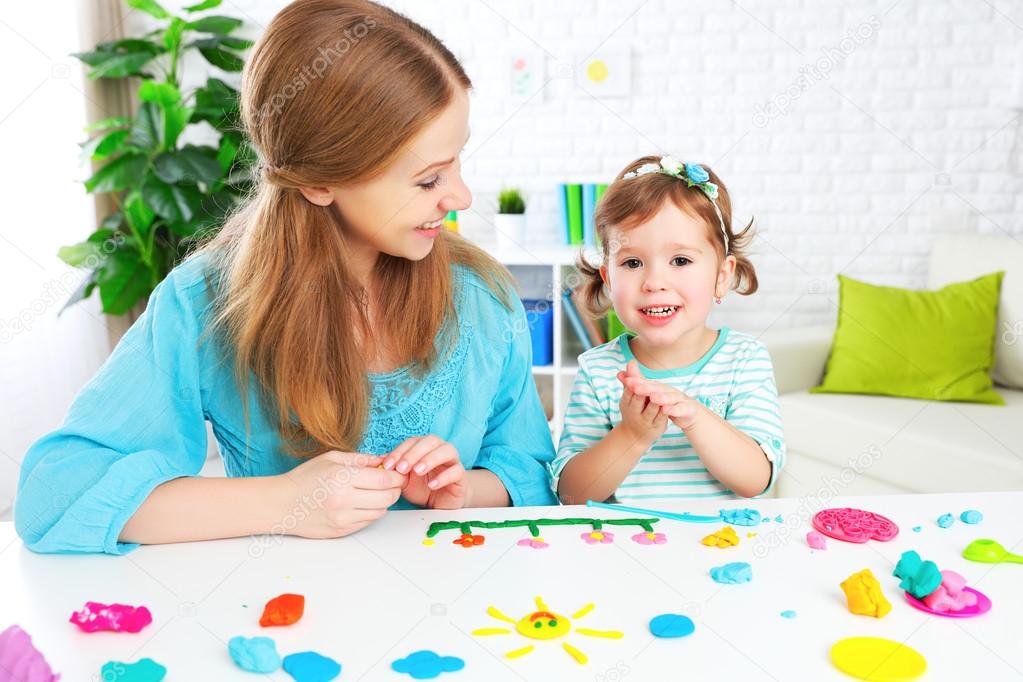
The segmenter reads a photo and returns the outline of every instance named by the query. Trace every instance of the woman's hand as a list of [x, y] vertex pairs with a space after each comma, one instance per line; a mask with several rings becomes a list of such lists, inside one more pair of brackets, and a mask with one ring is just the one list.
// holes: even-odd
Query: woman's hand
[[407, 474], [407, 482], [402, 493], [407, 501], [418, 506], [436, 509], [461, 509], [465, 504], [468, 487], [465, 480], [466, 473], [456, 449], [449, 443], [433, 435], [409, 438], [383, 458], [383, 470], [388, 471], [394, 470], [401, 474]]
[[659, 417], [669, 418], [683, 431], [691, 428], [699, 412], [699, 403], [680, 391], [662, 383], [646, 379], [641, 374], [635, 361], [629, 361], [626, 371], [617, 374], [625, 389], [624, 399], [630, 392], [637, 397], [633, 400], [642, 404], [648, 400], [649, 404], [645, 409], [655, 408]]
[[336, 538], [355, 532], [383, 516], [389, 507], [397, 501], [406, 482], [405, 475], [379, 468], [380, 458], [368, 454], [334, 451], [330, 451], [312, 458], [279, 477], [283, 486], [283, 504], [280, 532], [307, 538]]

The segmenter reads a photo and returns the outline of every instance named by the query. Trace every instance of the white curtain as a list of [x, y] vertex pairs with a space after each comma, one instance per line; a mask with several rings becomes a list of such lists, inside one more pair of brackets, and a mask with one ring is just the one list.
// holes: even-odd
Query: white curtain
[[125, 18], [121, 0], [80, 1], [77, 12], [62, 11], [47, 3], [3, 3], [0, 7], [0, 63], [3, 74], [0, 92], [0, 243], [0, 519], [8, 518], [15, 491], [20, 461], [31, 443], [60, 424], [75, 394], [99, 368], [124, 324], [108, 325], [95, 297], [56, 315], [85, 274], [63, 264], [55, 255], [59, 247], [85, 239], [95, 228], [98, 215], [106, 215], [110, 206], [85, 193], [81, 181], [92, 173], [89, 165], [80, 161], [78, 143], [84, 140], [87, 121], [125, 113], [130, 101], [122, 85], [87, 81], [81, 64], [68, 54], [92, 49], [99, 42], [123, 37]]

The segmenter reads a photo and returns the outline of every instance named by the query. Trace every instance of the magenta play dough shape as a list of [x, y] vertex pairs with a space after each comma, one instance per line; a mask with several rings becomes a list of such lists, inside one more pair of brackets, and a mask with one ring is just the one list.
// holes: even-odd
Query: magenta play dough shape
[[871, 539], [882, 541], [890, 541], [898, 535], [898, 527], [894, 522], [885, 517], [875, 513], [853, 508], [829, 508], [821, 511], [814, 515], [812, 522], [815, 529], [826, 535], [839, 540], [855, 543], [863, 543]]
[[137, 607], [121, 604], [112, 604], [108, 605], [97, 602], [87, 602], [81, 610], [73, 613], [68, 622], [75, 623], [83, 632], [110, 631], [136, 633], [153, 621], [150, 611], [144, 606]]
[[920, 610], [940, 616], [964, 618], [981, 615], [991, 609], [992, 604], [989, 598], [984, 594], [969, 587], [965, 587], [963, 591], [975, 594], [978, 600], [974, 605], [966, 607], [958, 611], [940, 611], [931, 609], [922, 601], [913, 596], [908, 591], [904, 593], [906, 600], [914, 607]]

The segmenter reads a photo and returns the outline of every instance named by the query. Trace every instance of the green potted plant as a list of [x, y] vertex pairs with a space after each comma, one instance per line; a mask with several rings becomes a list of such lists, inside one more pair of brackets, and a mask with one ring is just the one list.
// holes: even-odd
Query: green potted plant
[[[82, 145], [84, 158], [104, 163], [85, 183], [87, 193], [110, 193], [114, 210], [102, 220], [99, 228], [83, 242], [61, 248], [57, 255], [68, 264], [91, 271], [63, 308], [89, 297], [97, 288], [105, 314], [120, 315], [147, 301], [150, 292], [180, 261], [195, 242], [218, 230], [225, 215], [251, 190], [255, 155], [239, 127], [239, 91], [218, 78], [208, 77], [202, 86], [182, 92], [180, 67], [184, 54], [197, 50], [208, 63], [225, 72], [240, 72], [243, 66], [242, 52], [253, 42], [230, 35], [244, 23], [234, 17], [205, 14], [222, 0], [207, 0], [184, 8], [182, 17], [172, 14], [154, 0], [125, 0], [131, 8], [145, 12], [159, 21], [159, 27], [141, 36], [101, 43], [93, 51], [72, 54], [89, 67], [89, 79], [137, 79], [138, 108], [134, 116], [107, 118], [88, 127], [90, 139]], [[182, 144], [183, 134], [192, 126], [206, 123], [213, 129], [212, 141], [207, 144]]]
[[525, 201], [518, 189], [508, 188], [501, 191], [498, 197], [498, 212], [496, 216], [494, 225], [496, 231], [498, 244], [507, 248], [514, 248], [522, 245], [525, 240], [526, 226]]

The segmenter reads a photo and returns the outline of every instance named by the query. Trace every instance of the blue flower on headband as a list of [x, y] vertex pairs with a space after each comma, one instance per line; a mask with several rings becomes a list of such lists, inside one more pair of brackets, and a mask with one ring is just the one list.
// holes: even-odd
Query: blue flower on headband
[[704, 168], [698, 164], [694, 163], [685, 163], [685, 170], [688, 177], [693, 183], [698, 184], [708, 181], [710, 176]]

